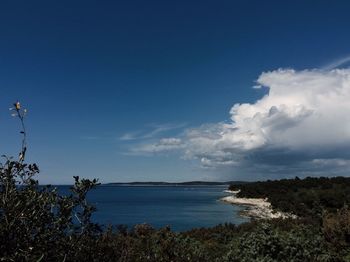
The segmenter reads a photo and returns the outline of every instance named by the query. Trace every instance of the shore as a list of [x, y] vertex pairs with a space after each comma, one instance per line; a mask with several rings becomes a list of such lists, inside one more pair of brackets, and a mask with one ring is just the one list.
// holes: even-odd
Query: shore
[[292, 214], [282, 212], [273, 210], [271, 203], [269, 203], [267, 197], [266, 199], [260, 198], [239, 198], [235, 195], [240, 191], [235, 191], [225, 190], [224, 192], [233, 194], [231, 196], [227, 196], [220, 199], [220, 200], [230, 204], [239, 205], [247, 208], [241, 211], [241, 215], [247, 217], [261, 219], [286, 218], [296, 218], [296, 216]]

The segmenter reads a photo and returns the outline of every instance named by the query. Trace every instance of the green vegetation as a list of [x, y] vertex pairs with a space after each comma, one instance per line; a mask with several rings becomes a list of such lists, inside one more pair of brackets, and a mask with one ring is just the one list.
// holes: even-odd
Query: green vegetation
[[97, 180], [92, 181], [76, 177], [69, 196], [60, 196], [54, 187], [40, 187], [35, 177], [40, 172], [36, 164], [26, 164], [24, 160], [26, 149], [24, 124], [23, 119], [25, 111], [21, 111], [19, 103], [15, 103], [15, 111], [23, 126], [23, 138], [21, 151], [18, 160], [6, 157], [0, 167], [0, 261], [155, 261], [227, 261], [350, 261], [350, 209], [344, 204], [348, 203], [349, 180], [344, 178], [320, 179], [313, 178], [262, 182], [243, 185], [239, 185], [241, 196], [258, 197], [269, 197], [275, 207], [285, 211], [291, 211], [299, 215], [298, 219], [255, 220], [238, 226], [231, 224], [219, 225], [212, 228], [198, 228], [186, 232], [176, 233], [169, 228], [155, 229], [145, 224], [136, 226], [130, 230], [123, 226], [106, 228], [91, 221], [91, 215], [96, 209], [86, 201], [86, 194], [97, 185]]
[[272, 181], [258, 182], [236, 185], [230, 185], [230, 190], [240, 189], [238, 197], [268, 198], [274, 209], [295, 214], [300, 217], [320, 217], [324, 211], [335, 212], [344, 206], [350, 204], [350, 178], [338, 177], [329, 178], [325, 177], [316, 178], [312, 177], [308, 177], [304, 179], [294, 178], [296, 179], [285, 179]]

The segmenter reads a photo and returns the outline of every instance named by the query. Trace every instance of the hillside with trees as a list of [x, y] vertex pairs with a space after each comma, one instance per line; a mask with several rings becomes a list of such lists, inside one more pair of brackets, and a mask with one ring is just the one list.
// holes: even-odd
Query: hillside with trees
[[257, 182], [237, 185], [233, 184], [228, 188], [231, 190], [235, 190], [239, 189], [238, 197], [255, 198], [268, 198], [274, 209], [294, 214], [300, 217], [310, 217], [321, 216], [323, 212], [335, 212], [345, 206], [350, 204], [350, 178], [342, 177], [334, 177], [330, 178], [326, 177], [308, 177], [304, 179], [300, 179], [296, 177], [295, 179], [286, 179], [271, 181]]

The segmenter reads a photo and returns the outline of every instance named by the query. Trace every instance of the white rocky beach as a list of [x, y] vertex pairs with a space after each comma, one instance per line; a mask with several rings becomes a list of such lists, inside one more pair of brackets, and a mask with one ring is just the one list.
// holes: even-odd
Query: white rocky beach
[[236, 196], [241, 190], [234, 191], [226, 190], [224, 192], [232, 194], [232, 195], [221, 198], [220, 200], [231, 204], [238, 205], [246, 207], [241, 213], [241, 215], [252, 218], [262, 219], [285, 218], [296, 218], [296, 216], [292, 214], [287, 213], [274, 210], [271, 205], [267, 198], [240, 198]]

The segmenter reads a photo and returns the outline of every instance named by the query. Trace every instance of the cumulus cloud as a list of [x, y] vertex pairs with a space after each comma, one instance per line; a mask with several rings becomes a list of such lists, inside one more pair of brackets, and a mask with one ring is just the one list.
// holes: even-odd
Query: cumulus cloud
[[206, 168], [217, 168], [225, 166], [248, 173], [257, 172], [283, 173], [311, 175], [335, 170], [339, 173], [349, 171], [350, 163], [350, 69], [318, 70], [306, 70], [300, 71], [279, 69], [274, 71], [262, 73], [257, 80], [255, 88], [267, 87], [269, 91], [265, 96], [253, 103], [234, 104], [230, 111], [230, 118], [227, 122], [203, 125], [197, 128], [189, 129], [179, 138], [162, 139], [156, 143], [144, 145], [134, 150], [142, 152], [158, 152], [174, 150], [180, 150], [186, 159], [198, 159], [202, 166]]

